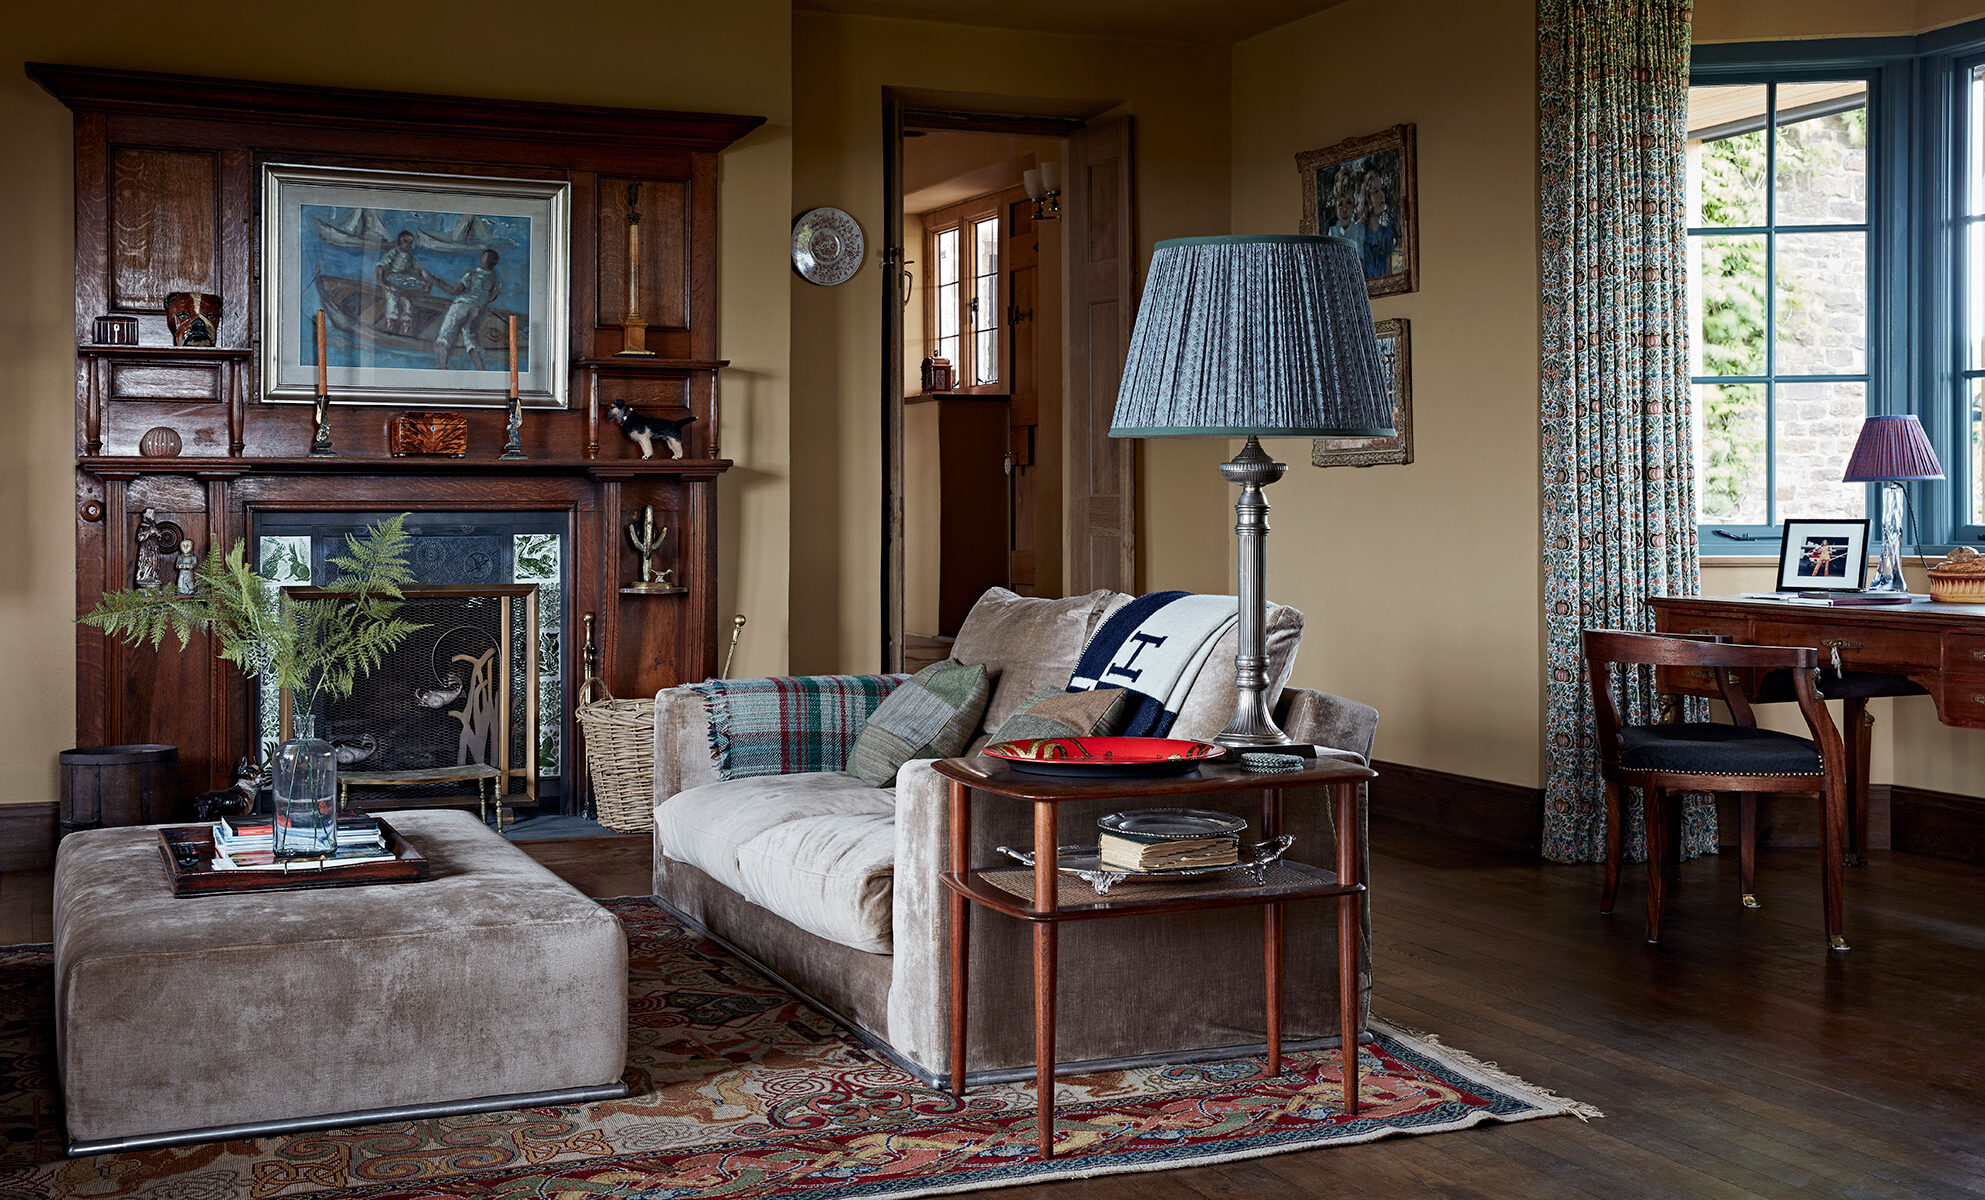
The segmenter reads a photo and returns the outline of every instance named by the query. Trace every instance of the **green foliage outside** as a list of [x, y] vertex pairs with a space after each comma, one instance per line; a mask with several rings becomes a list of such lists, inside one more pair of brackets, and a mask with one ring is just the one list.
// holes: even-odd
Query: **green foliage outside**
[[[1768, 290], [1764, 236], [1700, 237], [1700, 286], [1702, 298], [1702, 375], [1756, 375], [1765, 373]], [[1760, 523], [1767, 520], [1762, 503], [1766, 460], [1765, 396], [1762, 384], [1729, 384], [1704, 386], [1698, 394], [1704, 409], [1704, 443], [1698, 450], [1704, 468], [1698, 481], [1700, 518], [1707, 523]], [[1766, 134], [1763, 129], [1702, 144], [1700, 156], [1702, 209], [1697, 222], [1714, 227], [1761, 226], [1766, 222], [1767, 169]], [[1841, 149], [1866, 146], [1866, 109], [1852, 109], [1834, 116], [1781, 127], [1777, 150], [1781, 196], [1810, 193], [1814, 177], [1845, 170]], [[1781, 317], [1801, 311], [1807, 300], [1781, 278]], [[1826, 136], [1837, 123], [1845, 138]]]
[[347, 536], [347, 554], [330, 560], [336, 574], [325, 599], [284, 602], [277, 587], [247, 565], [245, 543], [238, 541], [224, 557], [211, 555], [201, 566], [194, 595], [182, 596], [172, 589], [112, 591], [81, 621], [136, 644], [160, 647], [168, 631], [186, 648], [195, 632], [213, 635], [220, 657], [238, 667], [245, 676], [291, 690], [298, 712], [316, 712], [320, 702], [349, 697], [358, 679], [378, 668], [385, 656], [424, 626], [400, 616], [404, 587], [414, 581], [406, 559], [410, 540], [401, 515], [378, 522], [361, 537]]

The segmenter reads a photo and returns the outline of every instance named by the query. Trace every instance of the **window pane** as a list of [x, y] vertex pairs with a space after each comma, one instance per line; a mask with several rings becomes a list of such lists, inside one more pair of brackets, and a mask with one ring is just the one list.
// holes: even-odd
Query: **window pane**
[[955, 338], [959, 331], [959, 309], [960, 285], [954, 281], [942, 285], [936, 289], [934, 303], [936, 319], [936, 332], [939, 340]]
[[957, 283], [960, 279], [959, 242], [959, 229], [941, 231], [936, 237], [937, 260], [935, 277], [938, 283]]
[[1985, 223], [1971, 222], [1966, 226], [1964, 247], [1965, 261], [1960, 267], [1964, 281], [1965, 310], [1962, 327], [1966, 330], [1965, 369], [1985, 369]]
[[1696, 472], [1698, 481], [1699, 519], [1702, 523], [1763, 525], [1769, 522], [1766, 501], [1765, 384], [1701, 385], [1694, 387]]
[[1775, 409], [1776, 431], [1776, 497], [1778, 518], [1858, 518], [1865, 515], [1866, 485], [1840, 481], [1867, 413], [1866, 384], [1858, 383], [1785, 383], [1778, 386]]
[[1969, 161], [1961, 168], [1966, 182], [1967, 212], [1973, 214], [1985, 213], [1985, 153], [1981, 153], [1981, 143], [1985, 141], [1985, 66], [1972, 68], [1967, 87]]
[[974, 223], [975, 250], [974, 271], [981, 276], [997, 274], [999, 267], [999, 221], [995, 218]]
[[1762, 375], [1766, 372], [1765, 338], [1765, 240], [1764, 235], [1692, 236], [1689, 274], [1692, 375]]
[[1963, 413], [1965, 433], [1964, 442], [1967, 448], [1969, 495], [1965, 520], [1972, 524], [1985, 524], [1985, 440], [1981, 440], [1981, 427], [1985, 425], [1985, 380], [1973, 379], [1966, 382], [1967, 401]]
[[998, 334], [996, 330], [984, 330], [975, 334], [974, 363], [977, 384], [993, 384], [999, 382], [998, 357]]
[[1781, 84], [1777, 93], [1778, 141], [1776, 152], [1775, 224], [1795, 224], [1860, 223], [1866, 220], [1867, 148], [1867, 87], [1864, 81]]
[[1856, 374], [1866, 371], [1866, 234], [1850, 233], [1784, 234], [1777, 238], [1776, 374], [1798, 374]]
[[1690, 226], [1757, 226], [1766, 223], [1765, 189], [1767, 88], [1763, 85], [1689, 88], [1689, 141], [1687, 146]]

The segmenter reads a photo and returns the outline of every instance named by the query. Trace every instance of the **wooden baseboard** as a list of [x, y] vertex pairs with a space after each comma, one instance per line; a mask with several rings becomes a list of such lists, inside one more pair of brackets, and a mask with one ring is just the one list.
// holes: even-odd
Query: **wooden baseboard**
[[59, 804], [51, 801], [0, 805], [0, 872], [49, 869], [53, 865], [58, 837]]
[[1890, 815], [1891, 839], [1894, 850], [1973, 863], [1985, 863], [1985, 799], [1898, 785], [1890, 787]]
[[[1766, 795], [1758, 797], [1758, 846], [1765, 847], [1816, 848], [1820, 845], [1821, 807], [1816, 797], [1798, 794]], [[1892, 788], [1888, 785], [1875, 784], [1869, 790], [1868, 849], [1883, 850], [1892, 848]], [[1718, 795], [1719, 844], [1727, 850], [1737, 849], [1740, 829], [1738, 799], [1735, 795]]]
[[1372, 817], [1377, 820], [1389, 820], [1446, 833], [1496, 847], [1535, 854], [1541, 852], [1543, 795], [1542, 790], [1377, 760], [1372, 764], [1379, 776], [1370, 783]]

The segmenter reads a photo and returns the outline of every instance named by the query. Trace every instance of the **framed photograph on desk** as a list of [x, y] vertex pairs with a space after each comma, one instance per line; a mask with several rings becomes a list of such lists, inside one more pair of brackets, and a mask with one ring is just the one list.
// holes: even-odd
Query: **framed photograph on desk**
[[1868, 570], [1869, 521], [1865, 519], [1813, 520], [1788, 519], [1784, 522], [1777, 585], [1780, 591], [1862, 591]]

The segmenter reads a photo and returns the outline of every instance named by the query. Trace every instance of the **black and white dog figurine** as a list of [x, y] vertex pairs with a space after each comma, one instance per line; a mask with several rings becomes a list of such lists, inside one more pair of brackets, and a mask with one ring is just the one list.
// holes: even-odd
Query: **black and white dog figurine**
[[616, 399], [611, 403], [606, 415], [631, 440], [641, 447], [643, 459], [653, 458], [654, 445], [658, 440], [668, 447], [672, 458], [684, 458], [683, 432], [688, 425], [697, 419], [693, 416], [674, 421], [649, 416], [635, 412], [623, 399]]

